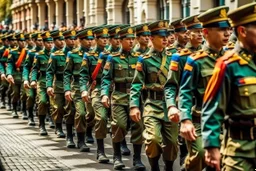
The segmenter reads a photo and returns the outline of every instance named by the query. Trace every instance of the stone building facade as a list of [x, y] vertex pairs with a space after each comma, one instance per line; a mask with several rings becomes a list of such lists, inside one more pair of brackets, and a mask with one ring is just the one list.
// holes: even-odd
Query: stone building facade
[[36, 25], [40, 28], [47, 26], [49, 29], [53, 26], [58, 27], [65, 25], [68, 27], [74, 25], [94, 26], [104, 24], [129, 24], [133, 25], [153, 21], [160, 19], [165, 19], [172, 20], [191, 15], [200, 13], [215, 6], [226, 5], [233, 9], [244, 4], [252, 2], [252, 0], [14, 0], [11, 7], [12, 13], [12, 27], [16, 30], [25, 30], [29, 31]]

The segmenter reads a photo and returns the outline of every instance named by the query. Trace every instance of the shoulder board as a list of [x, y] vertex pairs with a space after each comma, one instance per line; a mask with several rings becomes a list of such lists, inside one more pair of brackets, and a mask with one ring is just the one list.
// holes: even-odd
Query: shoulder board
[[151, 55], [147, 54], [143, 56], [143, 59], [146, 59], [151, 57]]
[[0, 46], [0, 50], [4, 49], [4, 46], [2, 46], [1, 48]]
[[193, 54], [193, 60], [197, 60], [201, 58], [207, 57], [209, 55], [207, 53], [202, 50], [198, 51], [194, 56]]
[[70, 52], [74, 53], [78, 53], [79, 49], [77, 48], [74, 49]]
[[59, 50], [53, 53], [55, 55], [65, 55], [63, 51], [61, 50]]
[[34, 49], [32, 49], [28, 51], [32, 52], [36, 52], [36, 50]]
[[172, 46], [168, 46], [166, 49], [166, 50], [170, 50], [175, 49], [175, 46], [171, 45]]
[[171, 56], [173, 54], [167, 50], [166, 51], [166, 55]]
[[114, 53], [116, 52], [112, 53], [111, 54], [112, 57], [116, 57], [120, 56], [120, 52]]
[[38, 52], [38, 55], [43, 55], [44, 53], [44, 51], [42, 50]]
[[15, 47], [16, 48], [12, 48], [11, 51], [15, 51], [19, 49]]
[[101, 53], [106, 54], [110, 54], [110, 51], [106, 49], [103, 49], [105, 50]]
[[186, 56], [192, 54], [192, 52], [190, 50], [186, 49], [182, 49], [179, 53], [180, 56]]

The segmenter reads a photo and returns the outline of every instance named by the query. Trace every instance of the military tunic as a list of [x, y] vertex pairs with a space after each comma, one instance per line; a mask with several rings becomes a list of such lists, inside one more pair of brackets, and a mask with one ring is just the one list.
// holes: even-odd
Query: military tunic
[[191, 52], [195, 52], [201, 50], [202, 49], [202, 45], [200, 45], [196, 48], [190, 43], [192, 42], [188, 42], [185, 47], [187, 49], [191, 51]]
[[207, 84], [213, 73], [213, 69], [216, 62], [217, 58], [221, 57], [224, 53], [223, 48], [220, 52], [216, 52], [212, 50], [206, 45], [204, 45], [203, 49], [199, 51], [195, 54], [187, 58], [186, 66], [185, 65], [180, 88], [179, 99], [179, 108], [181, 112], [181, 121], [186, 120], [191, 120], [195, 127], [197, 136], [196, 141], [192, 142], [187, 142], [188, 149], [189, 153], [186, 159], [185, 164], [187, 169], [192, 169], [194, 168], [202, 170], [206, 166], [204, 160], [204, 149], [202, 148], [201, 125], [201, 117], [202, 101], [205, 91]]
[[[164, 96], [164, 91], [163, 87], [167, 80], [168, 71], [170, 58], [165, 51], [161, 52], [154, 51], [151, 53], [143, 57], [139, 57], [136, 67], [134, 78], [132, 82], [130, 96], [130, 108], [137, 107], [139, 108], [140, 104], [140, 100], [141, 90], [143, 89], [147, 90], [147, 98], [145, 99], [143, 115], [144, 119], [145, 130], [143, 135], [145, 139], [146, 153], [149, 158], [154, 158], [160, 156], [163, 149], [163, 156], [164, 160], [170, 161], [174, 161], [176, 159], [178, 151], [177, 136], [178, 138], [178, 124], [169, 122], [167, 114], [166, 102]], [[162, 144], [164, 144], [164, 148], [162, 149]]]
[[[0, 75], [2, 74], [6, 74], [6, 72], [7, 60], [8, 56], [3, 56], [4, 52], [6, 51], [4, 50], [9, 50], [9, 47], [7, 46], [2, 46], [0, 49]], [[6, 99], [4, 99], [6, 95], [7, 89], [8, 91], [9, 83], [6, 81], [8, 80], [0, 80], [1, 86], [0, 85], [1, 96], [1, 100], [4, 104], [5, 100]]]

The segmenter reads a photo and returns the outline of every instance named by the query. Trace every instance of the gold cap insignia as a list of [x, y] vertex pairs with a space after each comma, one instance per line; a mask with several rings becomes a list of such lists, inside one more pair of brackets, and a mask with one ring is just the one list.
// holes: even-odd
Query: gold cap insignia
[[20, 38], [22, 39], [26, 38], [24, 36], [24, 34], [20, 34]]
[[221, 9], [220, 12], [220, 17], [223, 18], [227, 18], [227, 14], [226, 9]]
[[130, 27], [127, 31], [127, 33], [132, 34], [133, 34], [133, 29], [131, 28]]
[[50, 32], [46, 32], [45, 34], [48, 39], [50, 36]]
[[39, 34], [38, 33], [37, 38], [42, 38], [41, 34]]
[[162, 22], [161, 20], [158, 24], [158, 25], [160, 28], [164, 26], [163, 20]]
[[165, 27], [168, 27], [169, 26], [168, 22], [163, 23], [165, 24]]
[[143, 31], [149, 31], [148, 26], [146, 25], [143, 26]]
[[74, 30], [72, 30], [71, 33], [72, 36], [75, 36], [76, 35], [76, 31]]
[[93, 36], [93, 34], [92, 30], [88, 30], [87, 32], [87, 36]]
[[115, 33], [117, 34], [121, 29], [119, 27], [115, 29]]
[[63, 36], [63, 33], [61, 32], [59, 32], [59, 36]]
[[32, 34], [29, 34], [29, 38], [32, 38]]
[[104, 28], [102, 33], [104, 34], [108, 34], [108, 29], [106, 28]]

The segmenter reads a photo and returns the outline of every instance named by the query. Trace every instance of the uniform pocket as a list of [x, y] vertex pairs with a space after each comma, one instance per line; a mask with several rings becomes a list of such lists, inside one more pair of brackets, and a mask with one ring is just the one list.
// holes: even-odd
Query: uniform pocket
[[213, 74], [213, 69], [203, 69], [205, 70], [201, 70], [201, 73], [203, 86], [205, 89], [210, 79]]
[[148, 69], [149, 75], [147, 76], [149, 83], [156, 83], [157, 82], [158, 74], [157, 76], [158, 70], [158, 68], [154, 67], [148, 67]]
[[245, 85], [238, 87], [239, 96], [242, 98], [237, 97], [236, 99], [240, 101], [239, 102], [241, 105], [242, 109], [249, 109], [256, 108], [256, 84], [251, 84], [249, 85]]

